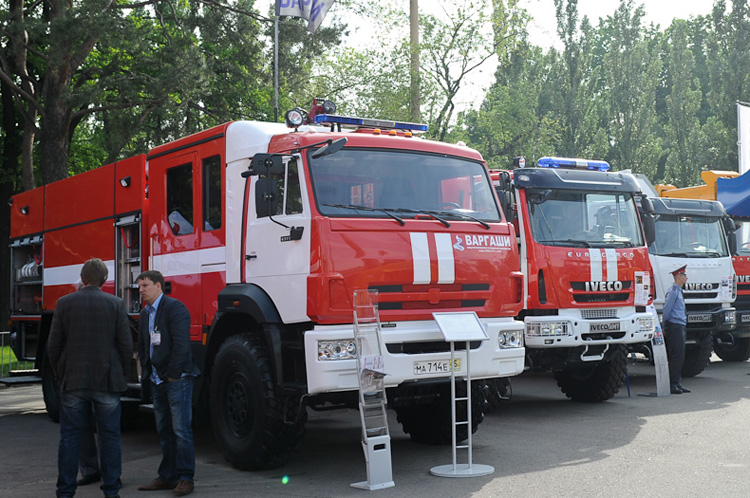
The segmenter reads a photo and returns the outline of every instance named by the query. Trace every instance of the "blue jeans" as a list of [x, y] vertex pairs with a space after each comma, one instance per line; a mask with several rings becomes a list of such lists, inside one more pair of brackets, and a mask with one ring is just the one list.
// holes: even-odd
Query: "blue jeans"
[[187, 376], [171, 382], [167, 381], [152, 386], [154, 410], [157, 430], [159, 435], [162, 452], [162, 460], [158, 470], [159, 478], [166, 482], [173, 483], [179, 480], [193, 481], [195, 470], [195, 457], [192, 426], [192, 396], [194, 381], [194, 377]]
[[101, 489], [107, 497], [117, 495], [121, 487], [120, 479], [121, 471], [120, 422], [121, 413], [120, 394], [86, 389], [80, 390], [60, 391], [60, 439], [58, 455], [57, 497], [73, 497], [77, 487], [76, 480], [78, 472], [79, 457], [82, 438], [86, 431], [90, 431], [89, 415], [92, 408], [100, 443], [100, 459], [102, 479]]

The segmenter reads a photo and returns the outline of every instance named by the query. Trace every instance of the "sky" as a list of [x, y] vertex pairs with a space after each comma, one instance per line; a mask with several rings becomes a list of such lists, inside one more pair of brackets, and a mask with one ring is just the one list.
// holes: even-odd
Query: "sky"
[[[646, 12], [645, 23], [659, 24], [662, 31], [669, 26], [674, 18], [687, 19], [692, 16], [702, 15], [711, 13], [714, 1], [708, 0], [635, 0], [635, 6], [643, 4]], [[551, 46], [550, 39], [557, 40], [554, 0], [521, 0], [521, 4], [531, 15], [534, 19], [530, 26], [530, 34], [537, 45], [545, 47]], [[578, 9], [580, 17], [587, 16], [592, 25], [596, 26], [599, 19], [612, 15], [620, 4], [620, 0], [578, 0]], [[419, 3], [429, 3], [429, 0], [423, 0]]]
[[[662, 30], [669, 26], [674, 18], [687, 19], [692, 16], [710, 14], [715, 0], [635, 0], [635, 6], [643, 4], [646, 12], [644, 22], [658, 24]], [[520, 4], [533, 18], [529, 26], [530, 41], [535, 44], [544, 48], [554, 47], [563, 48], [557, 37], [554, 0], [520, 0]], [[476, 95], [483, 95], [492, 82], [496, 64], [496, 60], [490, 59], [469, 79], [471, 83], [465, 86], [457, 97], [457, 108], [477, 107]], [[587, 16], [593, 26], [598, 25], [599, 19], [612, 15], [620, 4], [620, 0], [578, 0], [579, 17]], [[453, 5], [467, 0], [419, 0], [419, 12], [427, 12], [437, 15], [443, 14], [444, 10], [441, 5]], [[357, 26], [356, 20], [349, 22], [352, 29], [350, 39], [344, 42], [357, 44], [364, 40], [372, 41], [371, 28], [367, 26]], [[273, 4], [273, 0], [256, 0], [256, 8], [263, 13], [268, 12], [267, 7]], [[409, 10], [409, 0], [389, 0], [397, 5], [402, 4], [405, 11]], [[329, 16], [337, 11], [335, 3], [328, 14]], [[396, 34], [405, 38], [409, 37], [408, 32], [402, 35]], [[327, 20], [321, 25], [326, 26]]]

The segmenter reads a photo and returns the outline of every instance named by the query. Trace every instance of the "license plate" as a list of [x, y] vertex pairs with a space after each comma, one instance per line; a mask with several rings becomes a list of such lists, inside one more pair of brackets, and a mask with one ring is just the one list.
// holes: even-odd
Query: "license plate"
[[690, 314], [692, 315], [688, 315], [688, 322], [692, 323], [703, 322], [711, 322], [711, 318], [712, 319], [710, 314]]
[[620, 321], [616, 322], [612, 322], [590, 323], [590, 332], [603, 332], [620, 331]]
[[[450, 360], [442, 360], [440, 361], [414, 361], [414, 375], [420, 375], [444, 373], [450, 374]], [[459, 372], [461, 371], [461, 362], [459, 358], [455, 358], [454, 361], [454, 371]]]
[[742, 315], [741, 318], [741, 322], [745, 323], [746, 322], [750, 322], [750, 315]]

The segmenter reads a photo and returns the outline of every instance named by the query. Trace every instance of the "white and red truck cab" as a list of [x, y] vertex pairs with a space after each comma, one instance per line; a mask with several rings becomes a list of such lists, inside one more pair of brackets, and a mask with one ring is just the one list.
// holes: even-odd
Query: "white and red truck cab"
[[[358, 384], [352, 298], [354, 290], [377, 290], [387, 396], [403, 427], [415, 441], [451, 442], [450, 369], [465, 370], [465, 347], [458, 346], [458, 363], [450, 365], [450, 349], [431, 313], [438, 312], [476, 312], [490, 339], [470, 343], [474, 431], [483, 419], [484, 379], [518, 375], [524, 368], [523, 324], [514, 318], [521, 311], [523, 286], [512, 224], [503, 218], [482, 156], [468, 147], [425, 140], [412, 136], [422, 125], [318, 114], [315, 125], [239, 121], [228, 123], [157, 147], [146, 153], [14, 196], [11, 209], [12, 318], [16, 344], [43, 369], [43, 346], [57, 298], [75, 290], [81, 265], [91, 256], [104, 259], [111, 271], [104, 289], [125, 298], [134, 321], [141, 306], [135, 279], [142, 270], [155, 269], [165, 274], [167, 293], [185, 303], [190, 311], [193, 354], [203, 372], [196, 387], [196, 408], [202, 413], [208, 406], [217, 440], [227, 460], [241, 468], [270, 468], [287, 462], [301, 442], [308, 408], [356, 407]], [[43, 372], [46, 398], [54, 399], [50, 372]]]
[[650, 269], [647, 247], [635, 201], [640, 189], [631, 176], [608, 172], [609, 166], [605, 161], [547, 157], [537, 160], [537, 167], [526, 168], [524, 158], [518, 158], [520, 168], [509, 171], [493, 171], [493, 177], [507, 215], [516, 224], [522, 271], [525, 277], [524, 308], [519, 317], [525, 322], [525, 339], [528, 367], [552, 371], [561, 390], [571, 399], [579, 401], [601, 401], [611, 398], [624, 383], [626, 372], [627, 344], [650, 340], [654, 332], [654, 320], [648, 312]]

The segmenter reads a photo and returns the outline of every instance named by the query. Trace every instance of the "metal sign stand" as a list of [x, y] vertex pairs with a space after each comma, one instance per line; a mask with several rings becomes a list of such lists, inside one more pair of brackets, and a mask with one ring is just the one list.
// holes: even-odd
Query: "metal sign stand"
[[[487, 475], [494, 472], [494, 466], [473, 464], [472, 433], [472, 420], [470, 350], [470, 341], [488, 341], [488, 337], [475, 312], [460, 312], [456, 313], [432, 313], [446, 341], [450, 342], [451, 360], [451, 405], [452, 427], [452, 464], [433, 467], [430, 471], [433, 475], [444, 477], [475, 477]], [[456, 382], [462, 377], [456, 373], [455, 364], [455, 342], [465, 342], [466, 357], [465, 361], [466, 371], [466, 397], [456, 398]], [[457, 428], [461, 425], [467, 425], [468, 435], [467, 443], [463, 445], [457, 445]], [[457, 403], [466, 403], [467, 420], [456, 421]], [[457, 464], [457, 449], [467, 449], [467, 463]]]
[[380, 326], [378, 310], [377, 291], [358, 290], [354, 291], [354, 330], [357, 352], [357, 362], [359, 385], [359, 409], [362, 426], [362, 445], [367, 466], [367, 481], [352, 483], [352, 487], [369, 490], [375, 490], [393, 487], [389, 431], [387, 422], [385, 389], [383, 379], [386, 375], [383, 369], [383, 359], [380, 348]]
[[662, 329], [659, 323], [658, 315], [653, 305], [649, 305], [647, 308], [653, 315], [655, 326], [655, 333], [651, 343], [655, 368], [657, 392], [642, 393], [638, 395], [654, 397], [670, 396], [670, 383], [667, 354]]

